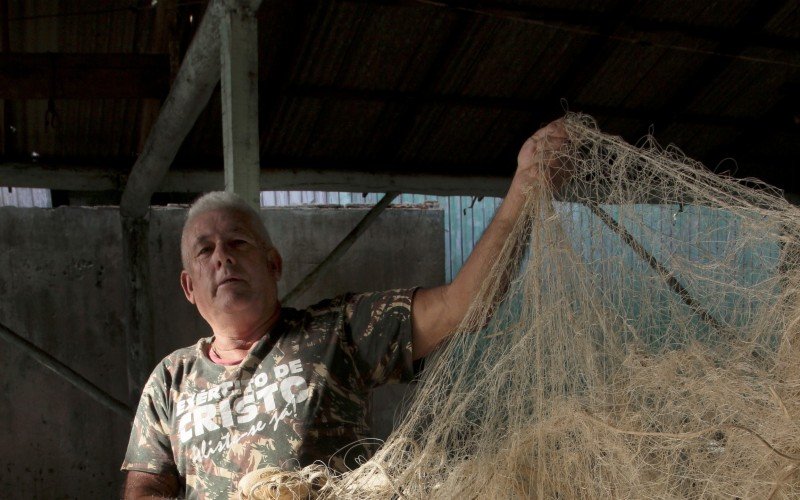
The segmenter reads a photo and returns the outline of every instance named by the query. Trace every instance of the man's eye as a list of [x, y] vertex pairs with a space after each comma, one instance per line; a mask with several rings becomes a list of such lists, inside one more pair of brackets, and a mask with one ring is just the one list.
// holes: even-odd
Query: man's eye
[[211, 250], [210, 247], [203, 247], [198, 251], [198, 255], [202, 255], [210, 253]]

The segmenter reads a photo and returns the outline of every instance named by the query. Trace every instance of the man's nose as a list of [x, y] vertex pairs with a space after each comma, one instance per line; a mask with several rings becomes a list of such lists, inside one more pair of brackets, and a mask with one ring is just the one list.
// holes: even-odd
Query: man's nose
[[215, 253], [215, 263], [218, 268], [222, 267], [226, 265], [230, 265], [235, 264], [235, 258], [232, 252], [227, 247], [225, 244], [220, 243], [216, 246]]

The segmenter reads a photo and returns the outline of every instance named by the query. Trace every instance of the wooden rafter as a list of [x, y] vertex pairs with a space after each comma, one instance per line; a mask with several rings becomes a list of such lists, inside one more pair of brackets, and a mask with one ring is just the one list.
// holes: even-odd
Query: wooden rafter
[[21, 350], [43, 366], [56, 374], [77, 388], [108, 409], [116, 413], [128, 421], [134, 414], [133, 408], [113, 397], [83, 376], [47, 352], [4, 325], [0, 323], [0, 338]]
[[[464, 175], [455, 177], [450, 175], [405, 173], [411, 170], [388, 173], [378, 165], [373, 168], [301, 168], [298, 164], [286, 165], [270, 163], [270, 168], [262, 168], [260, 175], [260, 190], [299, 190], [377, 192], [397, 191], [408, 193], [439, 195], [503, 196], [510, 184], [510, 177], [494, 175]], [[118, 191], [125, 183], [125, 176], [102, 167], [30, 164], [24, 163], [0, 163], [0, 185], [12, 185], [22, 187], [35, 187], [79, 191]], [[163, 193], [198, 193], [224, 189], [224, 175], [221, 168], [216, 169], [172, 170], [166, 174], [156, 191]], [[428, 171], [442, 171], [442, 168], [417, 166]]]
[[228, 9], [222, 16], [220, 29], [221, 49], [221, 78], [223, 150], [225, 173], [225, 190], [239, 195], [255, 208], [259, 207], [259, 174], [258, 85], [257, 21], [253, 12], [241, 6], [236, 9]]
[[281, 303], [288, 304], [308, 290], [324, 272], [337, 263], [359, 238], [400, 193], [398, 192], [387, 192], [380, 201], [371, 208], [368, 212], [357, 224], [318, 265], [295, 285], [285, 296], [281, 298]]
[[142, 151], [132, 169], [123, 193], [120, 209], [123, 214], [142, 217], [147, 213], [151, 197], [167, 172], [180, 146], [209, 100], [220, 78], [219, 37], [219, 22], [224, 9], [223, 2], [218, 0], [210, 2], [194, 38], [186, 54], [176, 78]]

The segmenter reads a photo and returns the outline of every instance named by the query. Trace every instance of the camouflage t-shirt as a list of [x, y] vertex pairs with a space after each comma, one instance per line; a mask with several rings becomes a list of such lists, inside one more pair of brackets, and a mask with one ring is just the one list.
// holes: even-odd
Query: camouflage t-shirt
[[246, 472], [270, 465], [293, 469], [320, 460], [338, 470], [356, 467], [360, 458], [370, 456], [373, 450], [363, 442], [369, 438], [369, 393], [371, 388], [390, 381], [406, 381], [413, 378], [410, 311], [413, 289], [363, 294], [351, 294], [321, 302], [303, 311], [282, 308], [280, 319], [268, 335], [261, 339], [238, 366], [215, 365], [206, 354], [213, 337], [200, 340], [195, 346], [180, 349], [167, 356], [153, 372], [141, 396], [122, 470], [177, 474], [185, 484], [187, 498], [233, 498], [238, 481]]

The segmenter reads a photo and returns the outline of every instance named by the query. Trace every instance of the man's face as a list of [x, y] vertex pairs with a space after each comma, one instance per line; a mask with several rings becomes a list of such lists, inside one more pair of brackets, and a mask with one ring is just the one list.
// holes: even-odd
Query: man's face
[[182, 244], [186, 269], [181, 274], [181, 283], [187, 299], [196, 306], [201, 315], [214, 327], [217, 320], [232, 314], [241, 315], [243, 320], [254, 315], [270, 315], [278, 305], [277, 282], [280, 278], [281, 259], [276, 249], [266, 247], [246, 215], [240, 212], [231, 210], [216, 210], [198, 214], [186, 227], [182, 236]]

